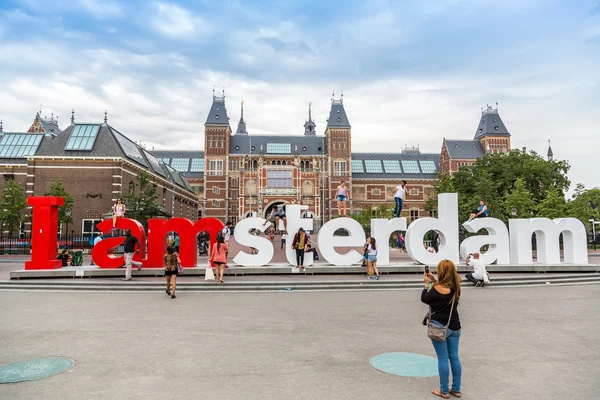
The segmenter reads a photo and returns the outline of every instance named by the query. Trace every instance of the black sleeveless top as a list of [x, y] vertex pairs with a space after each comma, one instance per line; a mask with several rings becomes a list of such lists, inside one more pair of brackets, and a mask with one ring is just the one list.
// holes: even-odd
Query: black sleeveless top
[[[422, 302], [429, 305], [432, 311], [431, 319], [436, 321], [445, 326], [448, 322], [451, 306], [452, 299], [454, 295], [454, 290], [451, 290], [449, 294], [440, 294], [433, 286], [431, 290], [424, 289], [421, 295]], [[459, 316], [457, 309], [458, 303], [455, 301], [449, 326], [448, 328], [452, 330], [460, 330], [461, 328]]]

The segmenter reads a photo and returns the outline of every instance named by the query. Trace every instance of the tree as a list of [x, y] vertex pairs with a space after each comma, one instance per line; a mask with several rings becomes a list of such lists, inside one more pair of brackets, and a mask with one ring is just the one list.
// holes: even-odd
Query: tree
[[161, 205], [158, 201], [158, 195], [156, 191], [156, 186], [151, 182], [149, 173], [142, 171], [137, 176], [137, 184], [132, 185], [129, 192], [124, 196], [124, 200], [126, 207], [126, 213], [128, 217], [139, 221], [143, 226], [147, 227], [147, 223], [148, 219], [158, 216], [161, 212]]
[[12, 179], [7, 181], [2, 193], [2, 201], [0, 204], [0, 220], [2, 223], [2, 230], [7, 230], [11, 234], [18, 228], [22, 219], [22, 212], [27, 206], [26, 194], [24, 189]]
[[581, 220], [586, 227], [590, 227], [589, 219], [593, 218], [598, 221], [600, 218], [600, 189], [594, 189], [586, 190], [584, 186], [578, 183], [573, 199], [567, 203], [568, 215]]
[[504, 198], [505, 209], [505, 213], [509, 215], [511, 214], [511, 209], [514, 208], [517, 210], [517, 217], [522, 218], [529, 218], [535, 215], [536, 205], [531, 192], [527, 187], [524, 179], [518, 178], [515, 182], [514, 189]]
[[429, 194], [426, 200], [424, 209], [430, 213], [437, 212], [438, 206], [437, 194], [444, 193], [451, 193], [455, 192], [454, 183], [452, 179], [449, 174], [445, 173], [438, 173], [438, 179], [434, 185], [434, 193]]
[[75, 198], [67, 192], [60, 178], [55, 181], [51, 183], [49, 191], [44, 194], [47, 196], [55, 196], [64, 198], [64, 205], [59, 208], [59, 227], [61, 223], [73, 223], [72, 214], [72, 210], [74, 206], [75, 202]]
[[567, 206], [566, 202], [564, 198], [559, 191], [555, 188], [550, 188], [547, 192], [546, 198], [542, 200], [538, 206], [538, 216], [552, 219], [565, 217], [567, 214]]

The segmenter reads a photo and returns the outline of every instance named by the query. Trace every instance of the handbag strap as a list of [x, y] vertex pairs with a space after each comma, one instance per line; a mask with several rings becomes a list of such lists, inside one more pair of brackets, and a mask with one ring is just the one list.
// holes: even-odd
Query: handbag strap
[[[449, 315], [447, 324], [445, 326], [446, 330], [447, 329], [450, 323], [452, 316], [453, 308], [455, 299], [454, 295], [453, 295], [451, 303], [451, 309]], [[428, 322], [432, 321], [431, 320], [431, 316], [435, 313], [432, 310], [431, 305], [429, 308]]]

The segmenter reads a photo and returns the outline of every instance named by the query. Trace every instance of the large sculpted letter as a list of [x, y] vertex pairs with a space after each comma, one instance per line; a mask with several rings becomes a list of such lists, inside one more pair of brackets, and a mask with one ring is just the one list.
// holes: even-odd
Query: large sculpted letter
[[[477, 252], [481, 254], [480, 258], [484, 264], [491, 264], [495, 262], [499, 264], [510, 264], [509, 239], [508, 230], [505, 224], [500, 220], [493, 218], [477, 218], [472, 221], [464, 223], [463, 226], [468, 232], [475, 233], [482, 229], [486, 229], [489, 235], [480, 235], [467, 238], [460, 244], [460, 254], [465, 260], [469, 254]], [[489, 249], [485, 253], [481, 253], [480, 248], [485, 245], [489, 245]]]
[[271, 225], [263, 218], [246, 218], [239, 221], [236, 225], [234, 232], [234, 237], [237, 243], [241, 245], [251, 247], [258, 250], [258, 254], [250, 254], [242, 250], [234, 257], [233, 261], [238, 264], [245, 266], [262, 266], [268, 264], [272, 259], [274, 252], [273, 244], [265, 238], [259, 236], [251, 235], [249, 232], [250, 229], [256, 229], [263, 232]]
[[534, 218], [530, 219], [513, 219], [509, 221], [510, 232], [511, 264], [533, 265], [532, 254], [532, 234], [536, 233], [537, 245], [537, 261], [541, 264], [560, 264], [560, 244], [559, 237], [562, 232], [564, 247], [564, 263], [588, 264], [587, 243], [585, 226], [580, 220], [573, 218], [559, 218], [552, 220], [545, 218]]
[[25, 270], [46, 269], [56, 269], [61, 268], [61, 260], [56, 260], [57, 256], [58, 215], [59, 207], [65, 204], [63, 197], [32, 197], [27, 198], [28, 205], [33, 206], [32, 213], [31, 250], [31, 261], [25, 262]]
[[[424, 218], [413, 221], [409, 226], [406, 235], [406, 248], [409, 255], [412, 259], [418, 262], [431, 265], [436, 264], [443, 259], [447, 259], [457, 263], [459, 262], [458, 229], [458, 197], [456, 193], [445, 193], [438, 195], [438, 218]], [[423, 247], [423, 241], [424, 235], [429, 231], [436, 231], [439, 235], [440, 241], [439, 253], [430, 253]]]
[[[340, 254], [336, 252], [335, 247], [362, 247], [366, 240], [365, 233], [361, 226], [356, 220], [349, 218], [337, 218], [326, 223], [321, 227], [318, 238], [319, 248], [323, 257], [332, 264], [337, 265], [351, 265], [360, 262], [363, 256], [362, 254], [353, 249], [344, 254]], [[341, 228], [346, 229], [349, 233], [349, 237], [341, 236], [334, 236], [334, 232]]]
[[[298, 231], [301, 226], [305, 230], [313, 230], [313, 218], [301, 218], [301, 210], [308, 210], [308, 205], [287, 205], [286, 206], [287, 229], [289, 236], [287, 241], [286, 239], [286, 255], [288, 262], [292, 265], [296, 265], [296, 255], [295, 250], [292, 249], [292, 244], [294, 236]], [[304, 262], [305, 266], [313, 265], [313, 256], [305, 257]], [[318, 236], [320, 238], [322, 229]], [[320, 244], [320, 239], [319, 240], [319, 246]]]
[[[113, 256], [113, 250], [124, 242], [125, 237], [110, 237], [102, 240], [92, 248], [92, 258], [95, 264], [101, 268], [117, 268], [125, 264], [124, 256], [122, 255], [117, 257]], [[138, 221], [127, 218], [118, 218], [116, 227], [123, 230], [130, 229], [133, 236], [138, 237], [140, 253], [133, 256], [134, 261], [144, 261], [146, 254], [146, 234], [143, 226]], [[109, 233], [112, 229], [112, 220], [109, 219], [97, 224], [98, 229], [103, 233]]]
[[208, 232], [210, 236], [210, 244], [209, 251], [212, 250], [212, 246], [216, 241], [216, 235], [223, 229], [224, 225], [221, 221], [215, 218], [203, 218], [199, 220], [194, 224], [189, 220], [182, 218], [173, 218], [167, 221], [160, 219], [150, 219], [148, 222], [149, 241], [148, 246], [148, 261], [143, 265], [153, 268], [163, 267], [163, 258], [166, 251], [166, 238], [169, 232], [173, 231], [177, 232], [180, 238], [180, 249], [179, 253], [182, 267], [195, 267], [197, 262], [197, 236], [202, 231]]
[[394, 218], [390, 220], [386, 219], [371, 219], [371, 235], [376, 239], [377, 255], [377, 265], [389, 265], [389, 238], [394, 231], [406, 231], [407, 224], [406, 222], [406, 218], [402, 217], [403, 218]]

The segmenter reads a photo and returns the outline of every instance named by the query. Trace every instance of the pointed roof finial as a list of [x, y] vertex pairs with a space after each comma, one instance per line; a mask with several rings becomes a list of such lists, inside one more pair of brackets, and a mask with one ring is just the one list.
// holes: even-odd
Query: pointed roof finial
[[213, 85], [213, 100], [215, 97], [215, 85]]
[[344, 94], [343, 96], [343, 90], [341, 90], [341, 100], [340, 98], [342, 105], [343, 103], [343, 98]]
[[244, 101], [242, 98], [241, 103], [241, 120], [243, 120], [243, 114], [244, 108], [243, 110]]
[[3, 132], [3, 120], [0, 119], [0, 133]]
[[312, 121], [311, 110], [312, 103], [310, 101], [309, 103], [309, 121]]
[[553, 152], [551, 148], [551, 144], [549, 139], [548, 142], [548, 149], [547, 156], [549, 161], [553, 160]]
[[104, 115], [104, 124], [107, 124], [107, 110], [105, 110]]
[[333, 88], [332, 93], [332, 100], [331, 98], [332, 102], [333, 103], [335, 96], [335, 92]]
[[75, 124], [74, 109], [72, 109], [71, 120], [71, 125], [74, 125]]
[[223, 85], [222, 92], [222, 97], [225, 98], [225, 89]]

